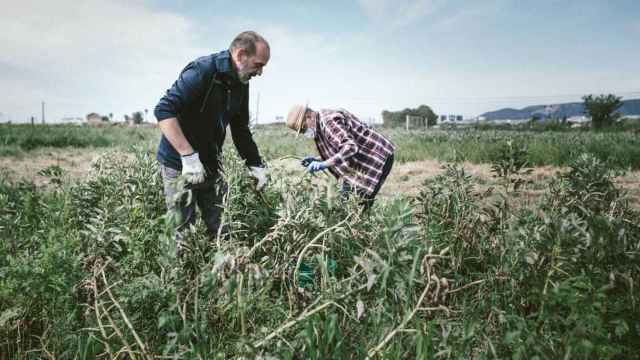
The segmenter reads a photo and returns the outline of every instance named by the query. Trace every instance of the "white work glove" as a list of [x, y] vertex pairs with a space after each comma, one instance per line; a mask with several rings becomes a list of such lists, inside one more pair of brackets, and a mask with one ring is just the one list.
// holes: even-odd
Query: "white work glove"
[[182, 176], [185, 177], [186, 181], [191, 184], [199, 184], [204, 182], [205, 178], [205, 171], [204, 167], [200, 161], [198, 152], [194, 152], [193, 154], [187, 155], [181, 157], [182, 165]]
[[257, 180], [256, 189], [256, 190], [261, 191], [263, 190], [267, 183], [267, 170], [265, 167], [251, 166], [250, 168], [251, 176], [255, 178]]

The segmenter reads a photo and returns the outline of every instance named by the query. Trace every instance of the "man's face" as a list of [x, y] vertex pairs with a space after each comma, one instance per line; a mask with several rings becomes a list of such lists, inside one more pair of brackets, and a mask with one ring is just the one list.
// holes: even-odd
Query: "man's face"
[[251, 78], [257, 75], [260, 76], [269, 59], [270, 55], [269, 51], [265, 44], [258, 42], [256, 45], [256, 53], [249, 57], [244, 50], [240, 49], [238, 52], [237, 60], [238, 76], [239, 80], [243, 83], [248, 83]]
[[312, 122], [313, 118], [313, 112], [308, 109], [307, 109], [304, 116], [302, 123], [301, 130], [300, 132], [303, 133], [309, 128]]

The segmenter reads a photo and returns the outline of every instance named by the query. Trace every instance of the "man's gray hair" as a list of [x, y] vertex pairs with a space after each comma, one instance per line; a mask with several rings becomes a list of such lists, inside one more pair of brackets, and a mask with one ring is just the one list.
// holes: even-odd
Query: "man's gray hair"
[[229, 49], [231, 50], [237, 48], [244, 49], [249, 56], [256, 55], [256, 43], [261, 42], [270, 50], [268, 42], [260, 35], [253, 31], [244, 31], [236, 36], [234, 40], [231, 43]]

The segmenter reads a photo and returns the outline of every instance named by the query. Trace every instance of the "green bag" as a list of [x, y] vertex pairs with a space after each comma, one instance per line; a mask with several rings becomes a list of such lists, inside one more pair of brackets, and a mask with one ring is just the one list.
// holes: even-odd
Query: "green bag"
[[[315, 269], [319, 265], [302, 261], [299, 268], [298, 277], [298, 286], [301, 288], [306, 288], [313, 284], [315, 276]], [[330, 275], [334, 275], [337, 267], [336, 261], [332, 259], [327, 259], [327, 269]]]

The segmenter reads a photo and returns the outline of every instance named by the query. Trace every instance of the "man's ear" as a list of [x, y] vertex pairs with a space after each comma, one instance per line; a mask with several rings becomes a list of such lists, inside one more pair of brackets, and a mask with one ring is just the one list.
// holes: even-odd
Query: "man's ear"
[[247, 53], [245, 49], [241, 48], [237, 48], [236, 53], [236, 58], [238, 61], [242, 61], [247, 55]]
[[239, 63], [242, 60], [240, 56], [243, 51], [243, 49], [239, 48], [235, 48], [230, 51], [231, 52], [231, 56], [235, 64]]

